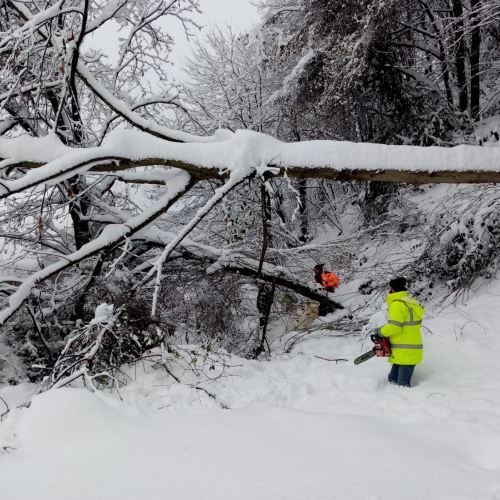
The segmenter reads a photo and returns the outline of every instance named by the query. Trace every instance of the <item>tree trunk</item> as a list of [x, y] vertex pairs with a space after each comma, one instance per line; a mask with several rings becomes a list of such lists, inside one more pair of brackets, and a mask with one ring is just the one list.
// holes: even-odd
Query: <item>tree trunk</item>
[[478, 11], [481, 6], [481, 0], [471, 0], [470, 24], [471, 26], [471, 42], [470, 59], [471, 87], [470, 94], [471, 118], [476, 122], [480, 117], [480, 57], [481, 35], [480, 20], [478, 16]]
[[298, 188], [300, 207], [299, 206], [300, 222], [300, 228], [299, 241], [304, 244], [308, 242], [308, 237], [309, 227], [307, 209], [307, 179], [303, 179], [298, 182]]
[[[253, 353], [254, 358], [258, 357], [265, 349], [265, 345], [267, 341], [267, 329], [271, 310], [274, 299], [275, 287], [275, 283], [270, 284], [266, 282], [263, 282], [258, 285], [257, 305], [257, 309], [259, 313], [259, 325], [260, 341]], [[262, 239], [261, 254], [257, 274], [258, 279], [262, 277], [262, 270], [268, 246], [270, 244], [271, 236], [269, 232], [269, 228], [271, 223], [271, 200], [266, 188], [264, 179], [261, 185], [261, 209], [262, 231]]]
[[438, 25], [434, 13], [425, 0], [418, 0], [424, 9], [432, 25], [436, 38], [438, 44], [440, 59], [441, 73], [448, 103], [450, 107], [453, 106], [453, 96], [450, 85], [450, 79], [447, 55], [443, 41], [442, 31]]
[[259, 323], [260, 341], [253, 353], [253, 357], [256, 358], [265, 351], [265, 347], [267, 346], [269, 351], [269, 346], [267, 338], [267, 330], [275, 293], [275, 282], [270, 284], [265, 282], [260, 284], [258, 293], [257, 302], [260, 317], [259, 318]]
[[456, 66], [457, 84], [459, 95], [459, 110], [462, 112], [468, 112], [468, 94], [466, 73], [465, 66], [465, 55], [466, 51], [464, 29], [463, 9], [462, 0], [452, 0], [453, 17], [455, 18], [455, 37], [456, 49], [455, 60]]
[[75, 199], [69, 203], [69, 213], [73, 223], [74, 236], [76, 249], [80, 249], [82, 246], [91, 241], [90, 223], [86, 220], [82, 220], [82, 216], [86, 216], [89, 209], [89, 204], [85, 197], [85, 196], [78, 198], [79, 193], [83, 191], [85, 187], [82, 183], [80, 176], [76, 176], [68, 180], [70, 191], [69, 196]]

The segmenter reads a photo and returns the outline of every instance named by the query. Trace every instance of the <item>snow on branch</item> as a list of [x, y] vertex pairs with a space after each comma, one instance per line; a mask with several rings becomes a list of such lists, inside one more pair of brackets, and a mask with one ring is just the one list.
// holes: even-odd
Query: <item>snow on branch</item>
[[[74, 175], [88, 170], [109, 172], [125, 170], [132, 167], [154, 165], [162, 165], [181, 168], [200, 178], [218, 176], [219, 169], [211, 166], [208, 161], [204, 160], [202, 151], [191, 151], [183, 144], [170, 143], [153, 137], [149, 134], [121, 130], [111, 133], [103, 146], [91, 148], [70, 148], [62, 144], [56, 136], [52, 134], [41, 138], [23, 136], [13, 139], [0, 138], [0, 168], [16, 166], [31, 169], [27, 174], [16, 180], [0, 180], [0, 199], [38, 185], [60, 182]], [[193, 159], [192, 163], [181, 161], [182, 157]], [[40, 160], [46, 163], [41, 166]], [[225, 167], [220, 163], [220, 169]]]
[[127, 122], [141, 130], [149, 133], [159, 138], [175, 142], [209, 142], [215, 139], [212, 137], [202, 137], [161, 126], [144, 118], [135, 112], [123, 101], [117, 98], [95, 79], [91, 72], [87, 69], [83, 63], [79, 62], [77, 68], [77, 73], [84, 82], [100, 99], [116, 113], [124, 118]]
[[63, 387], [82, 377], [85, 384], [92, 391], [96, 391], [93, 380], [100, 377], [113, 379], [112, 375], [106, 370], [96, 374], [92, 374], [90, 368], [95, 363], [98, 367], [101, 363], [95, 359], [103, 349], [106, 337], [113, 337], [113, 332], [121, 311], [114, 312], [112, 307], [102, 303], [96, 310], [96, 317], [88, 324], [78, 329], [72, 337], [70, 337], [50, 373], [39, 387], [37, 392]]
[[260, 24], [262, 27], [269, 23], [281, 14], [291, 12], [299, 12], [303, 9], [301, 7], [292, 5], [286, 5], [281, 7], [273, 9], [274, 8], [268, 8], [266, 12], [262, 16]]
[[93, 19], [88, 24], [86, 28], [86, 34], [89, 34], [99, 28], [114, 17], [122, 8], [126, 6], [128, 0], [110, 0], [105, 6], [99, 14]]
[[0, 42], [0, 52], [2, 52], [7, 45], [12, 42], [22, 38], [32, 36], [32, 33], [45, 23], [56, 17], [57, 17], [70, 12], [82, 14], [83, 10], [73, 7], [66, 9], [61, 9], [66, 0], [60, 0], [54, 4], [54, 5], [43, 11], [37, 13], [33, 16], [30, 12], [23, 11], [22, 13], [26, 16], [27, 20], [24, 25], [3, 38]]
[[126, 171], [120, 172], [99, 172], [99, 176], [113, 178], [124, 183], [135, 184], [151, 184], [163, 186], [168, 182], [170, 173], [172, 171], [159, 168], [155, 168], [147, 171], [133, 172]]
[[462, 145], [449, 148], [387, 145], [338, 141], [309, 141], [285, 143], [264, 134], [242, 130], [222, 136], [216, 142], [202, 143], [177, 143], [163, 140], [143, 132], [127, 130], [117, 130], [112, 132], [102, 146], [91, 148], [68, 148], [51, 135], [40, 139], [24, 136], [13, 139], [0, 138], [0, 167], [17, 166], [35, 169], [18, 180], [1, 180], [3, 197], [35, 185], [62, 179], [79, 172], [88, 170], [110, 172], [127, 170], [133, 167], [154, 165], [180, 168], [199, 178], [226, 178], [233, 174], [248, 176], [254, 169], [260, 174], [268, 172], [274, 175], [286, 175], [296, 178], [319, 178], [343, 180], [401, 182], [416, 184], [435, 183], [479, 183], [500, 182], [500, 156], [498, 148]]
[[[220, 250], [206, 245], [202, 245], [189, 240], [184, 240], [181, 245], [185, 252], [183, 256], [187, 258], [193, 258], [207, 260], [213, 263], [207, 270], [208, 273], [213, 273], [224, 270], [225, 271], [238, 274], [249, 277], [256, 277], [259, 269], [259, 260], [247, 256], [237, 251]], [[328, 297], [325, 297], [324, 292], [318, 291], [315, 287], [299, 282], [294, 274], [282, 267], [269, 263], [264, 263], [259, 274], [259, 278], [267, 282], [275, 284], [293, 291], [311, 300], [322, 302], [327, 302], [337, 309], [343, 309], [342, 305]]]
[[314, 50], [310, 49], [297, 63], [291, 71], [283, 80], [281, 88], [272, 94], [267, 100], [266, 105], [272, 104], [275, 101], [281, 98], [286, 98], [291, 92], [298, 79], [303, 72], [305, 67], [312, 61], [315, 55]]
[[35, 91], [48, 90], [56, 88], [62, 86], [63, 80], [59, 79], [57, 80], [41, 82], [37, 82], [26, 85], [20, 87], [12, 86], [9, 91], [2, 94], [0, 94], [0, 103], [18, 96], [31, 91]]

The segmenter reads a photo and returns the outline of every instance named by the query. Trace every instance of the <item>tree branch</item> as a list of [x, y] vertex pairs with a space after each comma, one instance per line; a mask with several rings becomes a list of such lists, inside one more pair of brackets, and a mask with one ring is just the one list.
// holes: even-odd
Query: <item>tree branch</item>
[[95, 79], [89, 70], [79, 61], [77, 68], [77, 72], [79, 76], [88, 88], [96, 95], [110, 108], [117, 114], [123, 117], [126, 121], [140, 130], [162, 139], [174, 142], [211, 142], [213, 139], [209, 137], [202, 137], [179, 131], [161, 126], [147, 120], [133, 111], [121, 100], [117, 98]]
[[[34, 169], [19, 180], [1, 180], [1, 198], [36, 185], [68, 178], [75, 173], [85, 171], [117, 172], [136, 167], [152, 165], [174, 167], [184, 170], [199, 179], [227, 179], [231, 172], [238, 170], [243, 176], [255, 169], [259, 174], [282, 175], [299, 179], [318, 178], [335, 180], [399, 182], [414, 184], [439, 183], [481, 183], [500, 182], [500, 157], [495, 148], [463, 145], [450, 148], [385, 145], [379, 144], [332, 141], [307, 141], [285, 144], [266, 135], [247, 131], [240, 131], [219, 142], [205, 143], [176, 144], [155, 138], [148, 134], [130, 131], [117, 131], [104, 146], [92, 148], [71, 148], [44, 141], [48, 138], [35, 139], [24, 136], [14, 139], [0, 139], [0, 167], [14, 167]], [[39, 168], [43, 163], [39, 158], [44, 158], [48, 163]]]

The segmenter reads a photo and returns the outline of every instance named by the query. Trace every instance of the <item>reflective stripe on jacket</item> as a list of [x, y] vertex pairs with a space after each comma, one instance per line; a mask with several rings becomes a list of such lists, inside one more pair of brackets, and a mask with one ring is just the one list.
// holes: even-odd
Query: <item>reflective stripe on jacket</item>
[[404, 365], [415, 365], [421, 363], [423, 356], [423, 349], [421, 331], [421, 326], [424, 310], [417, 300], [409, 296], [407, 291], [388, 294], [386, 301], [388, 305], [388, 323], [381, 328], [379, 333], [385, 337], [389, 337], [391, 344], [392, 355], [389, 358], [389, 362]]

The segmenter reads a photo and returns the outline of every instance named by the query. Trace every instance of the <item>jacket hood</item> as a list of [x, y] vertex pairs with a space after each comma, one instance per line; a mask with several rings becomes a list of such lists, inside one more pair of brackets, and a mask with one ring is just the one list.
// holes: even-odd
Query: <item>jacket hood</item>
[[386, 298], [386, 302], [389, 307], [394, 300], [402, 300], [412, 306], [412, 309], [416, 312], [418, 311], [423, 317], [424, 310], [418, 301], [409, 295], [408, 291], [403, 291], [399, 292], [389, 293]]
[[389, 293], [386, 298], [386, 302], [388, 306], [389, 305], [395, 300], [402, 300], [400, 299], [406, 298], [406, 300], [410, 299], [408, 291], [403, 291], [399, 292]]

